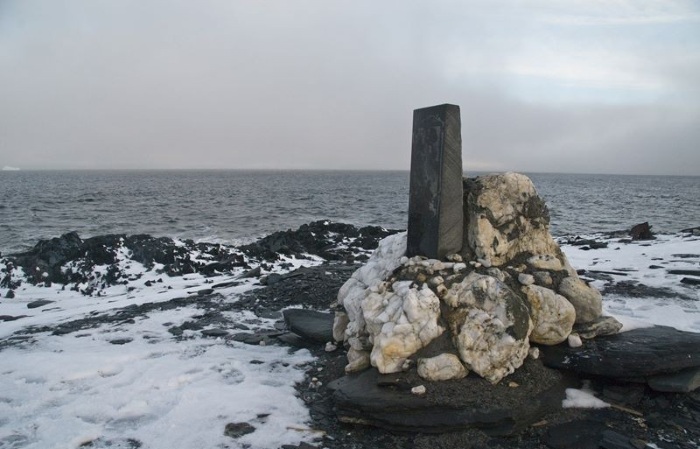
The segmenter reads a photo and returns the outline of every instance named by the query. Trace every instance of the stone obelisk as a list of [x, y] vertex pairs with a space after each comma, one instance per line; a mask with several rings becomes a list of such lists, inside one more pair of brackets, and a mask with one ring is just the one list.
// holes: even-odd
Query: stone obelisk
[[440, 259], [449, 254], [460, 252], [463, 240], [463, 202], [460, 107], [449, 104], [435, 106], [414, 110], [411, 165], [407, 251], [409, 257], [417, 255]]

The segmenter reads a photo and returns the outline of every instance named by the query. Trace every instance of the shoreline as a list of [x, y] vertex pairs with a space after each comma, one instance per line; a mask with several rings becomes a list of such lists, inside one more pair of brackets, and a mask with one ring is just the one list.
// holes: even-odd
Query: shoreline
[[[594, 421], [602, 415], [607, 425], [634, 437], [644, 436], [635, 415], [618, 408], [592, 412], [587, 409], [569, 409], [513, 437], [493, 437], [476, 430], [436, 435], [407, 435], [338, 423], [333, 412], [333, 402], [326, 384], [343, 373], [344, 351], [326, 352], [321, 344], [309, 345], [290, 334], [281, 321], [280, 310], [296, 306], [328, 311], [339, 288], [388, 231], [369, 227], [363, 233], [353, 226], [321, 221], [300, 230], [272, 234], [246, 250], [215, 244], [168, 242], [153, 237], [145, 240], [155, 253], [134, 255], [133, 249], [116, 239], [114, 283], [86, 292], [97, 272], [104, 280], [109, 270], [96, 262], [98, 250], [92, 256], [73, 259], [78, 277], [64, 290], [53, 277], [48, 286], [43, 272], [30, 283], [17, 287], [15, 298], [6, 298], [7, 288], [1, 288], [0, 315], [26, 317], [0, 322], [0, 351], [21, 360], [47, 345], [68, 350], [85, 338], [107, 351], [134, 351], [143, 345], [168, 348], [197, 345], [216, 350], [255, 351], [263, 347], [305, 360], [287, 376], [294, 381], [279, 391], [293, 387], [293, 395], [309, 416], [287, 426], [306, 430], [285, 430], [276, 445], [290, 447], [366, 448], [415, 447], [545, 447], [541, 440], [568, 419]], [[609, 238], [607, 248], [587, 249], [562, 243], [575, 267], [584, 269], [595, 285], [623, 285], [624, 289], [605, 295], [606, 311], [626, 312], [631, 321], [664, 305], [689, 316], [697, 313], [697, 287], [681, 284], [667, 270], [700, 263], [700, 237], [675, 234], [627, 244]], [[648, 416], [663, 405], [690, 409], [700, 402], [700, 395], [639, 394], [635, 388], [630, 395], [643, 398], [636, 404], [620, 405]], [[237, 438], [237, 443], [266, 448], [259, 439], [274, 424], [261, 418], [242, 420], [257, 430]], [[634, 308], [641, 285], [669, 293], [667, 297], [650, 299], [652, 309]], [[108, 423], [115, 418], [106, 418], [96, 424], [101, 441], [117, 441]], [[120, 431], [152, 448], [143, 434], [148, 426], [145, 419], [131, 430]], [[654, 429], [671, 433], [670, 423], [678, 417], [670, 412], [656, 417]], [[273, 370], [286, 357], [279, 352], [270, 360], [249, 365]], [[658, 257], [658, 253], [666, 253], [665, 259], [653, 262], [662, 268], [650, 269], [639, 264]], [[700, 323], [691, 319], [675, 323], [700, 333]], [[29, 304], [41, 298], [54, 302], [28, 309]], [[222, 437], [224, 425], [213, 429], [212, 441]], [[174, 257], [171, 261], [158, 260], [157, 250]], [[162, 323], [143, 332], [138, 330], [153, 320]], [[678, 440], [671, 447], [685, 447], [680, 434], [675, 434]], [[601, 394], [609, 400], [616, 392], [609, 388]], [[276, 416], [275, 406], [268, 403], [266, 413]], [[225, 380], [212, 388], [231, 388]], [[680, 293], [687, 295], [687, 299], [669, 300]], [[38, 383], [35, 392], [46, 391]], [[318, 440], [321, 430], [327, 437]], [[6, 268], [6, 256], [0, 262]]]

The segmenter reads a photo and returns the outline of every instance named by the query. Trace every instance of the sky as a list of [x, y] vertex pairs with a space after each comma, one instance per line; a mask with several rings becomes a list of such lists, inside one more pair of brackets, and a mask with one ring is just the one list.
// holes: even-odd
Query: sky
[[409, 170], [413, 109], [445, 103], [460, 105], [465, 171], [496, 171], [700, 175], [700, 3], [696, 0], [463, 0], [459, 1], [211, 0], [0, 0], [0, 166], [28, 169], [364, 169]]

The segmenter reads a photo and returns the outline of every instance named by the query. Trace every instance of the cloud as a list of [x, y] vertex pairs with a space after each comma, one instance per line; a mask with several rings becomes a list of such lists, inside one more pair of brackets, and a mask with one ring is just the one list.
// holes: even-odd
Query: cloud
[[[412, 109], [447, 102], [462, 106], [465, 163], [488, 170], [699, 173], [700, 161], [691, 149], [697, 136], [700, 31], [693, 25], [698, 8], [687, 2], [654, 2], [644, 11], [630, 2], [524, 2], [481, 1], [393, 2], [259, 1], [69, 1], [27, 0], [0, 2], [0, 164], [32, 168], [281, 168], [408, 169]], [[647, 18], [618, 28], [603, 23], [618, 17]], [[665, 17], [685, 18], [669, 26]], [[659, 159], [660, 146], [672, 156]]]

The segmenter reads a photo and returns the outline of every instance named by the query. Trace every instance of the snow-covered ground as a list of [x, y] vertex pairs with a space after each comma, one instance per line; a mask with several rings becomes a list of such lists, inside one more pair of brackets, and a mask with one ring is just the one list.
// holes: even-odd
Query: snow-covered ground
[[[305, 370], [312, 357], [307, 350], [293, 350], [280, 346], [253, 346], [228, 339], [206, 337], [199, 331], [185, 330], [181, 339], [167, 331], [202, 313], [195, 305], [152, 311], [139, 319], [103, 324], [96, 328], [60, 335], [48, 331], [21, 335], [27, 328], [41, 328], [119, 310], [131, 305], [165, 302], [174, 298], [189, 297], [212, 285], [212, 281], [196, 273], [174, 278], [147, 270], [130, 260], [128, 271], [142, 274], [136, 289], [130, 291], [123, 285], [108, 287], [103, 297], [86, 296], [58, 285], [43, 287], [23, 283], [15, 292], [15, 299], [0, 299], [0, 315], [27, 316], [13, 321], [0, 322], [0, 340], [29, 340], [4, 348], [0, 353], [0, 448], [92, 448], [270, 448], [312, 440], [319, 433], [306, 426], [309, 416], [302, 400], [295, 396], [294, 383], [303, 380]], [[249, 329], [272, 329], [275, 320], [259, 318], [249, 312], [226, 312], [230, 321], [245, 325]], [[254, 288], [255, 279], [241, 279], [241, 285], [216, 290], [227, 301], [237, 301], [241, 294]], [[235, 439], [223, 434], [228, 423], [248, 423], [255, 431]], [[28, 309], [27, 304], [40, 299], [56, 301], [43, 307]], [[229, 281], [242, 273], [212, 278], [217, 284]], [[283, 260], [294, 267], [301, 266], [300, 260]]]
[[[131, 305], [161, 302], [192, 295], [212, 285], [212, 280], [197, 274], [174, 277], [159, 275], [132, 262], [127, 270], [140, 275], [137, 288], [130, 291], [123, 285], [106, 288], [102, 297], [86, 296], [60, 286], [38, 287], [25, 283], [15, 291], [15, 299], [0, 299], [0, 316], [26, 316], [12, 321], [0, 321], [0, 348], [10, 340], [17, 342], [0, 349], [0, 448], [154, 448], [272, 448], [303, 441], [312, 442], [320, 433], [308, 427], [309, 414], [302, 400], [295, 396], [294, 384], [303, 380], [305, 368], [313, 360], [310, 352], [278, 346], [253, 346], [227, 339], [206, 337], [199, 331], [185, 331], [181, 339], [167, 331], [203, 312], [193, 304], [162, 310], [156, 308], [133, 320], [114, 320], [89, 329], [58, 335], [51, 331], [57, 324], [112, 313]], [[585, 251], [578, 246], [562, 246], [574, 268], [609, 272], [615, 282], [632, 281], [676, 293], [678, 297], [628, 297], [621, 294], [605, 295], [605, 311], [623, 321], [627, 327], [663, 323], [685, 331], [700, 332], [700, 288], [679, 283], [682, 276], [667, 273], [667, 269], [700, 269], [700, 238], [677, 235], [662, 235], [655, 241], [622, 244], [610, 239], [608, 248]], [[214, 278], [214, 284], [236, 279], [239, 285], [217, 289], [225, 302], [237, 302], [243, 293], [255, 288], [256, 279], [238, 278], [242, 271]], [[257, 318], [250, 312], [227, 312], [229, 320], [254, 329], [273, 329], [274, 320]], [[245, 423], [252, 432], [235, 439], [223, 433], [228, 423]], [[26, 305], [41, 298], [56, 302], [30, 310]], [[294, 267], [319, 262], [290, 260]], [[595, 280], [594, 285], [602, 289], [608, 281]]]
[[[700, 286], [684, 284], [680, 282], [683, 277], [694, 278], [690, 276], [668, 273], [668, 270], [700, 270], [700, 237], [680, 234], [674, 235], [658, 235], [656, 240], [618, 243], [619, 239], [609, 239], [607, 248], [583, 250], [581, 246], [562, 245], [562, 248], [574, 268], [598, 272], [611, 277], [614, 283], [642, 284], [650, 288], [648, 294], [629, 296], [618, 293], [608, 293], [604, 295], [604, 312], [615, 317], [624, 324], [623, 331], [636, 327], [654, 324], [671, 326], [683, 331], [700, 332]], [[591, 283], [602, 291], [609, 281], [597, 280]]]

